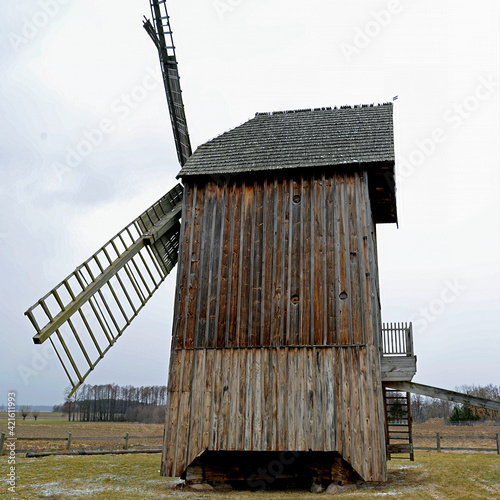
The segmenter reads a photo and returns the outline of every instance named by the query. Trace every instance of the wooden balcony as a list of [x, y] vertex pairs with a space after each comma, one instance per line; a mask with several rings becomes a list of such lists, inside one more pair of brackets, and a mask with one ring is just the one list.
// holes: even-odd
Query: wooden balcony
[[413, 335], [412, 324], [411, 323], [384, 323], [382, 326], [382, 357], [381, 361], [382, 379], [383, 382], [392, 381], [411, 381], [416, 372], [416, 358], [413, 347]]

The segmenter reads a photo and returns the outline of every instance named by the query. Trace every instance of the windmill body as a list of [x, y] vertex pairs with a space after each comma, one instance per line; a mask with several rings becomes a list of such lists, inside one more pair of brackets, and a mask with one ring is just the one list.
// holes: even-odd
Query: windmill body
[[[231, 460], [249, 473], [246, 452], [321, 452], [315, 457], [327, 467], [334, 451], [366, 481], [385, 480], [385, 430], [380, 359], [381, 330], [375, 223], [395, 221], [395, 202], [389, 179], [393, 179], [394, 157], [392, 131], [392, 104], [377, 106], [313, 110], [257, 115], [254, 119], [200, 147], [180, 170], [184, 191], [165, 436], [163, 474], [185, 477], [187, 468], [201, 452], [240, 452]], [[212, 455], [204, 470], [219, 466], [217, 453]]]

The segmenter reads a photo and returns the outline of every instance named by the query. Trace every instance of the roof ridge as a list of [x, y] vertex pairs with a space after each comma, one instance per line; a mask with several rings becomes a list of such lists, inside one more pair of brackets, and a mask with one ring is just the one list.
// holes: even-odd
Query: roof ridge
[[319, 111], [326, 111], [344, 109], [358, 109], [370, 107], [377, 107], [391, 105], [393, 104], [390, 102], [385, 102], [381, 103], [360, 104], [352, 105], [345, 105], [330, 107], [325, 107], [309, 108], [290, 110], [286, 110], [267, 112], [257, 112], [254, 117], [261, 116], [270, 116], [287, 114], [302, 113], [312, 112]]

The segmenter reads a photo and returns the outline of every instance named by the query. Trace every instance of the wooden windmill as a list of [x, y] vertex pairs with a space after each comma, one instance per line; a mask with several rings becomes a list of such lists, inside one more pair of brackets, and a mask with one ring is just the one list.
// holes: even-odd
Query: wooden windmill
[[179, 184], [114, 237], [25, 313], [37, 331], [34, 343], [51, 342], [75, 391], [155, 292], [170, 271], [178, 263], [162, 474], [211, 483], [245, 480], [251, 485], [268, 481], [272, 470], [261, 465], [274, 463], [280, 474], [325, 482], [385, 481], [387, 453], [412, 452], [409, 409], [406, 405], [407, 438], [405, 444], [391, 445], [386, 409], [392, 396], [388, 388], [417, 392], [425, 389], [410, 382], [416, 370], [410, 325], [390, 325], [382, 330], [376, 248], [376, 223], [396, 223], [392, 104], [315, 109], [259, 114], [246, 123], [201, 146], [192, 154], [179, 84], [176, 57], [165, 0], [150, 0], [153, 21], [143, 23], [159, 51], [183, 186]]

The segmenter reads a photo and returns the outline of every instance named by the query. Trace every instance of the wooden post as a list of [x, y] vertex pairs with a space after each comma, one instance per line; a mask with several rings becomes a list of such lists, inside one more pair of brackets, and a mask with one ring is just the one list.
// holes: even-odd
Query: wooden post
[[414, 461], [414, 453], [413, 442], [412, 427], [411, 406], [411, 396], [409, 392], [406, 393], [407, 405], [408, 429], [409, 442], [410, 448], [410, 461]]
[[407, 356], [414, 356], [413, 335], [413, 329], [411, 321], [410, 323], [406, 331], [407, 331]]
[[385, 384], [383, 382], [382, 386], [383, 390], [383, 403], [384, 407], [385, 423], [386, 448], [386, 450], [387, 455], [386, 456], [387, 460], [391, 460], [391, 455], [388, 450], [388, 445], [390, 444], [389, 433], [388, 417], [387, 406], [387, 388]]
[[67, 445], [66, 449], [69, 450], [70, 450], [71, 444], [71, 431], [69, 434], [68, 432]]
[[497, 432], [496, 435], [497, 450], [497, 454], [499, 454], [500, 456], [500, 432]]
[[437, 443], [437, 451], [440, 452], [441, 452], [441, 439], [440, 432], [438, 432], [436, 433]]
[[[0, 458], [3, 454], [3, 449], [5, 438], [5, 433], [2, 432], [1, 434], [0, 441]], [[497, 444], [498, 442], [498, 438], [499, 436], [497, 432], [497, 434]]]
[[129, 434], [130, 433], [126, 432], [125, 436], [124, 440], [125, 438], [125, 445], [124, 449], [127, 450], [128, 450], [129, 444]]

